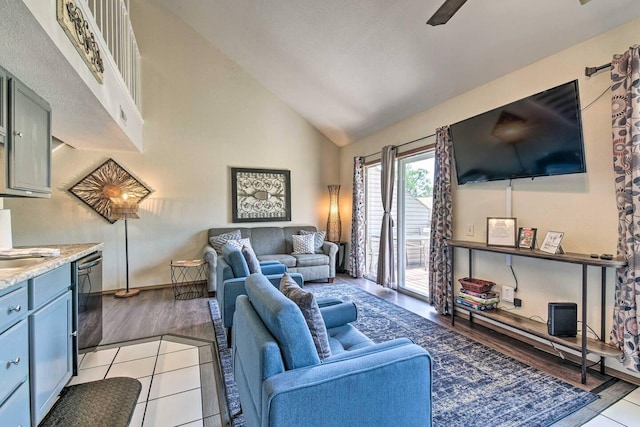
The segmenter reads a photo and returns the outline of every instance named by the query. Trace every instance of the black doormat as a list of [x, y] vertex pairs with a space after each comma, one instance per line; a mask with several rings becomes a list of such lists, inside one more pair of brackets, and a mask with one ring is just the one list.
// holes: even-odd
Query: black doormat
[[58, 400], [39, 426], [42, 427], [55, 426], [76, 427], [95, 426], [124, 427], [129, 426], [142, 385], [137, 379], [125, 377], [115, 377], [102, 380], [75, 385], [64, 388]]

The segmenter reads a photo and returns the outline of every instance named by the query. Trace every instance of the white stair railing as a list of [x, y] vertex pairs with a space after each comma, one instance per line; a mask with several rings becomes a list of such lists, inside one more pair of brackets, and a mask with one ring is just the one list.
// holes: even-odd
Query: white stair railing
[[131, 96], [140, 111], [141, 107], [140, 62], [140, 54], [129, 16], [129, 0], [81, 0], [88, 7], [94, 21], [97, 25], [114, 61]]

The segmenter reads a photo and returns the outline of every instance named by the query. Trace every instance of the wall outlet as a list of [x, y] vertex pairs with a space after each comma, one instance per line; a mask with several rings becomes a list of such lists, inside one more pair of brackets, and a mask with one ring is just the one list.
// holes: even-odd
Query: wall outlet
[[474, 234], [474, 225], [472, 224], [467, 224], [466, 227], [466, 236], [473, 236]]
[[502, 286], [502, 291], [501, 300], [506, 302], [513, 303], [514, 303], [515, 293], [515, 289], [512, 287], [506, 286]]
[[514, 298], [514, 306], [517, 307], [521, 307], [522, 305], [522, 300], [518, 298]]

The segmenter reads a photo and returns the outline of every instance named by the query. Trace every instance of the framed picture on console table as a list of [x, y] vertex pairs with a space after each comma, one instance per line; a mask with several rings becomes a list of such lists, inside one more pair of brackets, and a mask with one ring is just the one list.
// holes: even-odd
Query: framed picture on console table
[[495, 246], [516, 247], [517, 227], [516, 226], [516, 218], [502, 217], [487, 217], [487, 246]]
[[536, 242], [536, 237], [537, 229], [529, 227], [520, 227], [518, 234], [518, 248], [525, 249], [534, 249]]
[[548, 231], [542, 244], [540, 247], [540, 250], [551, 254], [563, 254], [565, 253], [561, 245], [564, 233], [562, 232]]
[[232, 223], [251, 222], [291, 221], [291, 203], [290, 170], [260, 169], [238, 168], [231, 168], [232, 202]]

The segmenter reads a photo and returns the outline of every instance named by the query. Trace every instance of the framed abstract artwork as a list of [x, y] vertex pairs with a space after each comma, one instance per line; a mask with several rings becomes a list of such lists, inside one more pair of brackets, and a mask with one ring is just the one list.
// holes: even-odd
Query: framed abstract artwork
[[232, 201], [232, 222], [236, 223], [247, 222], [290, 221], [291, 216], [290, 170], [260, 169], [238, 168], [231, 168]]
[[111, 199], [125, 196], [136, 199], [138, 203], [143, 200], [151, 194], [152, 190], [112, 159], [109, 159], [70, 188], [67, 190], [113, 225], [116, 220], [112, 219], [112, 211], [113, 205]]

